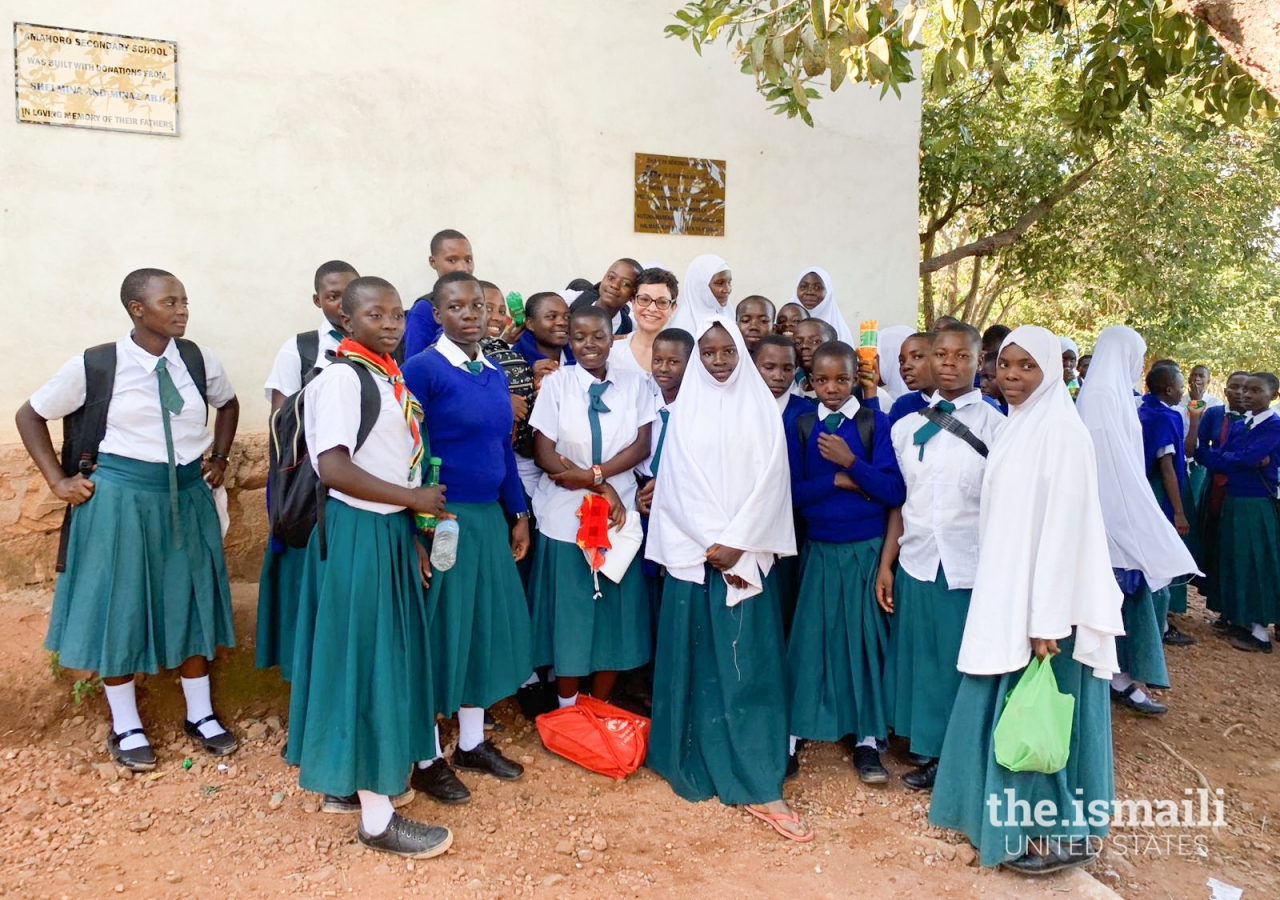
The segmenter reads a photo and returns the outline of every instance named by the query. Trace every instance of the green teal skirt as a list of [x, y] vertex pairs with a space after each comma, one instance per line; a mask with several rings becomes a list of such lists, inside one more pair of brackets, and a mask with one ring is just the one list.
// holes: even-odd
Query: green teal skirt
[[324, 510], [329, 559], [321, 561], [317, 533], [309, 542], [299, 598], [286, 760], [300, 767], [299, 784], [308, 791], [345, 796], [359, 789], [391, 796], [403, 792], [413, 762], [434, 757], [434, 694], [427, 608], [420, 580], [413, 517], [407, 512], [384, 515], [354, 508], [330, 497]]
[[950, 589], [940, 564], [934, 583], [918, 581], [899, 566], [894, 587], [894, 626], [890, 632], [885, 671], [888, 722], [898, 736], [909, 737], [911, 752], [936, 759], [940, 755], [951, 711], [962, 677], [956, 667], [971, 595], [970, 589]]
[[[977, 849], [983, 866], [993, 866], [1025, 854], [1028, 840], [1054, 836], [1064, 841], [1087, 840], [1094, 844], [1108, 833], [1114, 790], [1109, 682], [1099, 678], [1071, 658], [1073, 639], [1059, 640], [1060, 653], [1051, 662], [1060, 690], [1076, 698], [1069, 759], [1065, 768], [1051, 775], [1009, 771], [996, 763], [992, 735], [1007, 693], [1014, 687], [1024, 670], [997, 676], [964, 676], [953, 708], [930, 805], [929, 820], [931, 825], [961, 831]], [[1040, 801], [1051, 802], [1052, 824], [1038, 825], [1033, 812]]]
[[499, 503], [482, 504], [449, 503], [448, 512], [457, 517], [459, 532], [456, 563], [448, 572], [434, 572], [426, 595], [437, 696], [437, 711], [448, 716], [462, 705], [485, 707], [513, 694], [532, 672], [530, 618], [524, 592], [510, 546], [507, 521]]
[[1228, 496], [1225, 500], [1219, 526], [1218, 556], [1219, 560], [1218, 576], [1223, 612], [1231, 624], [1246, 627], [1256, 624], [1270, 625], [1280, 621], [1280, 504], [1267, 497], [1244, 497]]
[[65, 571], [58, 576], [45, 645], [66, 668], [89, 670], [108, 677], [176, 668], [190, 656], [213, 657], [218, 646], [235, 646], [230, 593], [219, 524], [211, 490], [201, 477], [199, 461], [178, 468], [178, 502], [180, 542], [174, 532], [167, 466], [103, 453], [91, 478], [96, 488], [90, 500], [72, 511]]
[[1209, 470], [1192, 460], [1188, 465], [1188, 475], [1184, 484], [1183, 495], [1184, 511], [1191, 526], [1188, 534], [1183, 540], [1197, 562], [1198, 569], [1204, 570], [1204, 536], [1201, 510], [1205, 502], [1208, 488]]
[[784, 646], [774, 572], [764, 579], [762, 593], [731, 608], [726, 605], [727, 589], [722, 575], [707, 564], [702, 585], [666, 576], [655, 662], [648, 767], [667, 780], [676, 794], [691, 802], [717, 797], [725, 804], [758, 804], [780, 799], [788, 754]]
[[777, 587], [784, 631], [784, 637], [789, 639], [790, 632], [794, 619], [798, 599], [800, 575], [800, 556], [779, 557], [775, 566]]
[[787, 659], [791, 734], [812, 740], [834, 741], [846, 736], [887, 738], [887, 717], [883, 671], [888, 642], [887, 618], [876, 602], [874, 589], [883, 539], [843, 543], [830, 543], [810, 540], [805, 546], [797, 608], [787, 647]]
[[298, 599], [304, 565], [307, 557], [306, 548], [285, 547], [279, 552], [273, 551], [269, 537], [258, 584], [256, 643], [256, 665], [260, 668], [280, 667], [282, 679], [291, 681]]
[[1151, 592], [1144, 579], [1136, 592], [1123, 595], [1122, 616], [1125, 634], [1115, 639], [1118, 662], [1121, 672], [1146, 685], [1161, 688], [1170, 687], [1163, 644], [1163, 628], [1167, 612], [1168, 587], [1156, 592]]
[[553, 665], [558, 676], [583, 677], [598, 671], [624, 671], [642, 666], [653, 658], [649, 594], [636, 557], [618, 585], [602, 575], [598, 579], [601, 597], [595, 600], [592, 574], [582, 550], [575, 544], [552, 539], [538, 533], [534, 543], [535, 556], [530, 578], [529, 597], [533, 609], [534, 661], [536, 666]]

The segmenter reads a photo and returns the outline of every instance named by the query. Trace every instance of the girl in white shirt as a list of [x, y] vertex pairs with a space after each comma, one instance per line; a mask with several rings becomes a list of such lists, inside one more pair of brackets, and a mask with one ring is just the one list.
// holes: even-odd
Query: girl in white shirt
[[[159, 268], [130, 272], [121, 288], [121, 299], [132, 321], [132, 331], [114, 344], [93, 348], [72, 359], [17, 412], [17, 423], [22, 441], [56, 496], [70, 505], [65, 570], [58, 578], [46, 645], [65, 667], [95, 671], [103, 678], [113, 726], [106, 745], [113, 760], [134, 771], [149, 771], [157, 765], [136, 706], [134, 673], [178, 668], [187, 705], [185, 732], [215, 756], [230, 754], [239, 744], [213, 713], [208, 669], [218, 646], [234, 646], [230, 595], [219, 524], [210, 487], [222, 484], [240, 410], [232, 387], [215, 355], [182, 339], [188, 321], [188, 300], [181, 281]], [[88, 419], [88, 359], [109, 362], [113, 375], [104, 436], [97, 447], [85, 447], [80, 459], [58, 462], [46, 422], [81, 412]], [[87, 422], [65, 421], [63, 430], [86, 438]], [[206, 403], [218, 410], [213, 437], [208, 433]]]
[[533, 509], [538, 531], [528, 592], [533, 614], [534, 666], [554, 665], [561, 707], [576, 704], [580, 681], [590, 675], [589, 694], [607, 701], [620, 672], [646, 664], [651, 656], [649, 602], [638, 556], [617, 584], [600, 573], [595, 579], [583, 551], [576, 542], [580, 523], [578, 513], [589, 493], [597, 493], [608, 501], [610, 527], [619, 528], [636, 509], [636, 480], [632, 468], [649, 456], [651, 424], [657, 413], [647, 376], [611, 364], [612, 332], [608, 312], [588, 305], [571, 313], [568, 341], [577, 362], [545, 376], [530, 421], [534, 431], [534, 457], [543, 472], [533, 496]]

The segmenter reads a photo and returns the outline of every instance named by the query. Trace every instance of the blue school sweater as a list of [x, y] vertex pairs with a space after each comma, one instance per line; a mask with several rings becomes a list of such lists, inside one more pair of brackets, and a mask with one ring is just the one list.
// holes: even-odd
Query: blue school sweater
[[442, 459], [440, 482], [447, 487], [446, 503], [490, 503], [500, 499], [508, 515], [527, 511], [511, 441], [514, 420], [508, 384], [501, 368], [485, 368], [477, 375], [449, 363], [437, 349], [432, 347], [408, 360], [402, 369], [406, 385], [423, 406], [425, 428], [431, 455]]
[[[1274, 414], [1251, 429], [1246, 429], [1243, 421], [1232, 422], [1227, 445], [1221, 448], [1213, 448], [1203, 445], [1196, 450], [1195, 459], [1211, 471], [1225, 474], [1227, 478], [1226, 487], [1228, 495], [1239, 497], [1277, 497], [1278, 470], [1280, 466], [1280, 417]], [[1260, 464], [1269, 457], [1268, 464], [1264, 467]]]
[[788, 434], [795, 431], [795, 424], [800, 415], [806, 412], [811, 412], [817, 410], [817, 401], [811, 398], [807, 398], [797, 394], [789, 395], [788, 404], [782, 412], [782, 418], [784, 429]]
[[1210, 447], [1219, 448], [1225, 444], [1226, 436], [1230, 435], [1230, 426], [1243, 418], [1242, 414], [1232, 414], [1232, 420], [1229, 425], [1227, 435], [1223, 434], [1223, 422], [1229, 411], [1227, 405], [1220, 405], [1207, 408], [1200, 419], [1197, 435], [1197, 447]]
[[857, 458], [847, 472], [865, 494], [836, 487], [833, 482], [836, 474], [842, 470], [822, 457], [818, 449], [818, 437], [827, 432], [823, 420], [830, 412], [824, 407], [818, 407], [815, 425], [806, 446], [801, 448], [797, 428], [791, 427], [786, 434], [791, 474], [793, 505], [806, 524], [808, 538], [825, 542], [844, 543], [880, 537], [884, 535], [887, 509], [902, 505], [905, 499], [905, 485], [898, 466], [891, 439], [891, 422], [883, 413], [876, 411], [872, 459], [868, 462], [862, 458], [864, 453], [855, 422], [845, 417], [835, 433], [844, 439]]
[[[1181, 414], [1150, 394], [1145, 394], [1138, 408], [1138, 417], [1141, 423], [1146, 471], [1149, 479], [1154, 483], [1160, 483], [1157, 453], [1161, 448], [1172, 445], [1174, 449], [1174, 468], [1180, 491], [1183, 487], [1187, 476], [1184, 446], [1184, 425]], [[1171, 522], [1174, 516], [1172, 505], [1168, 497], [1162, 497], [1161, 507]]]
[[432, 294], [428, 293], [417, 299], [406, 315], [403, 341], [405, 353], [404, 358], [408, 360], [436, 342], [440, 332], [440, 326], [434, 321]]
[[[533, 333], [526, 330], [512, 346], [512, 349], [521, 354], [532, 368], [535, 362], [550, 358], [538, 350]], [[566, 344], [564, 350], [565, 364], [570, 365], [576, 364], [570, 347]]]
[[888, 416], [891, 426], [901, 419], [928, 406], [928, 401], [921, 391], [913, 391], [896, 399], [892, 405]]

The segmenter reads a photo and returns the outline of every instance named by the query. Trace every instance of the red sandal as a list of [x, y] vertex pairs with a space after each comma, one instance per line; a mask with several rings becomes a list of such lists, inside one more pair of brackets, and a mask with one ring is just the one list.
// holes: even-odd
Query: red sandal
[[806, 843], [814, 839], [814, 832], [811, 827], [802, 835], [798, 835], [783, 827], [778, 823], [785, 822], [804, 826], [798, 813], [794, 811], [787, 813], [772, 813], [754, 808], [747, 805], [743, 807], [748, 813], [766, 823], [776, 832], [785, 838], [797, 843]]

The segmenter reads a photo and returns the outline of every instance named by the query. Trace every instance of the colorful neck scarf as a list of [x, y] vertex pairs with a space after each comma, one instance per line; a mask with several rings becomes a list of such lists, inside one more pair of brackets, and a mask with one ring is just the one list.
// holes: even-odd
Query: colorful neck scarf
[[422, 407], [406, 386], [398, 365], [390, 355], [372, 353], [368, 348], [348, 337], [341, 341], [336, 351], [336, 356], [345, 357], [369, 370], [374, 374], [390, 382], [395, 398], [400, 405], [413, 442], [409, 471], [413, 472], [421, 467], [425, 454], [422, 427]]

